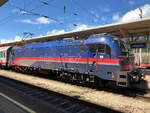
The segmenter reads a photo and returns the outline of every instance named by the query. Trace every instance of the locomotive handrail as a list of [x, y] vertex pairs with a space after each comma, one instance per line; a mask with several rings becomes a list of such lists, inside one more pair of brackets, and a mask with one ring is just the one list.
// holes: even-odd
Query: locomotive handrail
[[88, 59], [88, 50], [87, 53], [87, 58], [86, 69], [87, 73], [88, 71], [88, 64], [89, 66]]
[[96, 51], [96, 73], [98, 70], [98, 48]]

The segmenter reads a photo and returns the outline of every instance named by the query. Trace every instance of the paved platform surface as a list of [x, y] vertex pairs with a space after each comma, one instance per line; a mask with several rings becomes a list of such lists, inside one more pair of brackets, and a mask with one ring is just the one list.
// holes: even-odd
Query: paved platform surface
[[0, 113], [36, 113], [27, 107], [23, 105], [18, 102], [7, 96], [2, 93], [0, 93]]
[[144, 79], [145, 81], [150, 82], [150, 75], [146, 75]]

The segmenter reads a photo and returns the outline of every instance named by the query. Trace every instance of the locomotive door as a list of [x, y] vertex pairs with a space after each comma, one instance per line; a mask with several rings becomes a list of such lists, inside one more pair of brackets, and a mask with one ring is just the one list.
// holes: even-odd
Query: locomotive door
[[97, 43], [99, 44], [88, 44], [89, 52], [88, 56], [89, 55], [88, 57], [87, 55], [88, 62], [88, 64], [90, 59], [90, 64], [88, 66], [90, 67], [88, 67], [90, 72], [97, 72], [98, 70], [98, 60], [101, 59], [106, 58], [110, 58], [110, 50], [111, 52], [110, 48], [111, 47], [109, 47], [105, 44], [101, 44]]
[[89, 44], [88, 47], [89, 48], [89, 52], [87, 52], [87, 72], [97, 72], [98, 70], [98, 51], [99, 53], [97, 46], [97, 44]]

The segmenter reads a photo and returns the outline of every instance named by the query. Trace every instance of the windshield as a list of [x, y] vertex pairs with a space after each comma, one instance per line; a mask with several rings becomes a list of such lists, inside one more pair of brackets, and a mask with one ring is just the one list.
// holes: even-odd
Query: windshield
[[123, 41], [119, 40], [115, 41], [118, 43], [120, 50], [120, 52], [128, 52], [126, 45]]
[[121, 52], [128, 52], [125, 44], [123, 41], [120, 41], [120, 48]]

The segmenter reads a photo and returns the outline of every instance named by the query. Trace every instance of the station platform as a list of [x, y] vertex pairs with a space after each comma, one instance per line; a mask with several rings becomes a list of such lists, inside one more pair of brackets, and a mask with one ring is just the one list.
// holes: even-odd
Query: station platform
[[144, 79], [145, 81], [150, 82], [150, 75], [146, 75]]
[[2, 93], [0, 93], [0, 113], [36, 113], [34, 111], [23, 105], [18, 102], [7, 96]]

